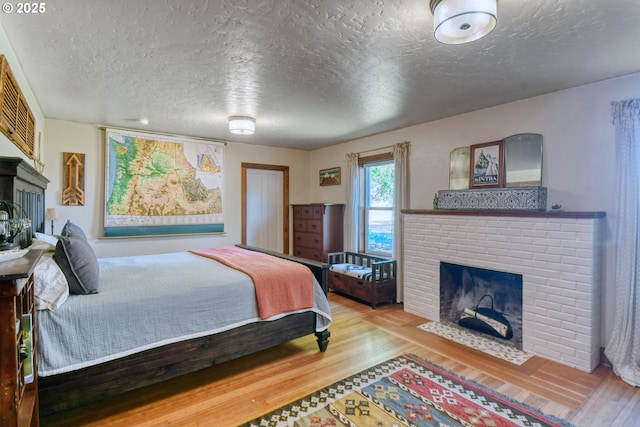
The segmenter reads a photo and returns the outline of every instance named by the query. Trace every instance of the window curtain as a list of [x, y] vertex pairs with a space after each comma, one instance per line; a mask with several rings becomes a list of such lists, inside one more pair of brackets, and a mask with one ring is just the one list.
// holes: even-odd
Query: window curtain
[[640, 261], [639, 256], [640, 234], [639, 230], [640, 210], [640, 98], [621, 102], [612, 102], [612, 121], [615, 127], [617, 174], [617, 206], [618, 216], [616, 234], [615, 268], [616, 310], [612, 337], [604, 352], [612, 365], [614, 372], [626, 382], [634, 386], [640, 386]]
[[410, 192], [409, 179], [409, 162], [410, 142], [404, 142], [393, 145], [393, 153], [395, 173], [394, 202], [393, 208], [394, 224], [393, 257], [397, 263], [397, 276], [396, 280], [397, 294], [397, 302], [403, 301], [404, 290], [403, 273], [403, 240], [402, 235], [403, 231], [401, 210], [409, 208], [409, 196]]
[[347, 168], [346, 184], [348, 195], [348, 200], [346, 205], [345, 220], [345, 250], [358, 253], [359, 214], [358, 216], [360, 192], [359, 156], [358, 153], [350, 153], [346, 155]]

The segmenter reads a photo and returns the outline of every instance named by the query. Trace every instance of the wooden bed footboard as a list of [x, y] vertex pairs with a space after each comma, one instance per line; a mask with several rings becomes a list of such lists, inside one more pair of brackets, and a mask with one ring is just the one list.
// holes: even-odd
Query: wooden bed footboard
[[247, 245], [237, 244], [236, 246], [244, 249], [256, 251], [264, 253], [281, 258], [302, 264], [308, 267], [312, 272], [326, 295], [328, 294], [328, 272], [330, 265], [326, 263], [319, 262], [304, 258], [289, 255], [257, 247]]
[[[324, 352], [328, 345], [330, 334], [328, 330], [316, 333], [316, 315], [313, 311], [288, 315], [275, 321], [254, 323], [238, 328], [212, 335], [167, 345], [108, 362], [71, 372], [48, 377], [39, 377], [39, 391], [40, 413], [45, 415], [76, 407], [202, 369], [287, 342], [311, 334], [315, 333], [320, 351]], [[272, 255], [291, 259], [309, 266], [325, 291], [328, 265], [246, 246], [237, 245], [244, 248], [268, 253]]]

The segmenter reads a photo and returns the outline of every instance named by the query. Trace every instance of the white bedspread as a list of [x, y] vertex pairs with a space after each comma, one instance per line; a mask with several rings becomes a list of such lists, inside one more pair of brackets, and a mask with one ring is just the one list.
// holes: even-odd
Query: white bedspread
[[[187, 252], [168, 254], [99, 259], [100, 271], [99, 293], [90, 295], [70, 295], [66, 303], [54, 311], [38, 311], [38, 376], [49, 376], [79, 369], [171, 343], [212, 334], [259, 321], [254, 286], [249, 276], [210, 259]], [[316, 313], [318, 332], [327, 329], [331, 322], [330, 308], [326, 298], [316, 281], [314, 307], [310, 310]], [[273, 316], [265, 321], [276, 320], [284, 315]]]

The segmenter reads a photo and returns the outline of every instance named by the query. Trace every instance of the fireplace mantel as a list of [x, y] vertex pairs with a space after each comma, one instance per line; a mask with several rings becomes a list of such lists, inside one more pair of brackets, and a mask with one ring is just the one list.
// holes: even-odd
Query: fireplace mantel
[[455, 215], [478, 216], [520, 217], [556, 218], [570, 218], [579, 219], [602, 218], [607, 214], [602, 211], [549, 211], [527, 210], [467, 210], [449, 209], [451, 210], [439, 209], [435, 210], [431, 209], [403, 209], [401, 212], [408, 215]]

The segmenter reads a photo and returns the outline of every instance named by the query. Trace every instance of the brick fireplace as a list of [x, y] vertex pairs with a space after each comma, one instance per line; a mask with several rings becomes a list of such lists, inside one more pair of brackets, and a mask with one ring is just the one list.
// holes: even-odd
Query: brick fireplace
[[522, 275], [522, 293], [523, 315], [522, 348], [526, 352], [588, 372], [594, 371], [600, 361], [600, 353], [602, 257], [601, 231], [604, 213], [593, 212], [403, 210], [404, 286], [404, 311], [435, 321], [440, 321], [440, 263], [444, 262], [513, 273]]

